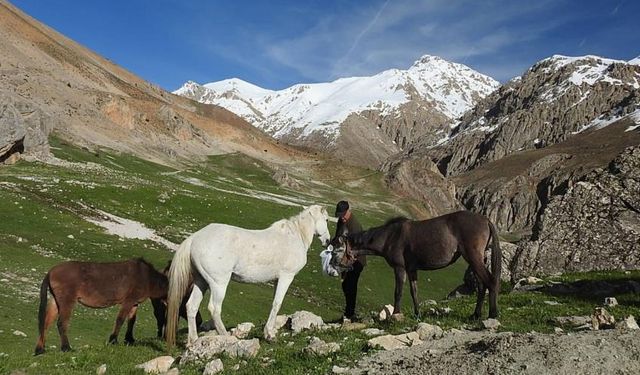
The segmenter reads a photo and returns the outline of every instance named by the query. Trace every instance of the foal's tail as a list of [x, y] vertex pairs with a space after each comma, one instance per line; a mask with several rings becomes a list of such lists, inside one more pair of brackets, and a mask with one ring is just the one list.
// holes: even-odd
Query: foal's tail
[[169, 286], [167, 306], [168, 311], [167, 314], [166, 339], [168, 348], [172, 348], [175, 344], [177, 328], [179, 308], [183, 297], [190, 283], [191, 267], [191, 246], [192, 240], [189, 236], [180, 246], [173, 258], [169, 272]]
[[502, 261], [502, 256], [501, 252], [500, 243], [497, 231], [494, 224], [490, 221], [488, 221], [489, 226], [492, 240], [491, 267], [491, 273], [493, 277], [494, 286], [497, 294], [499, 292], [500, 286], [501, 275]]
[[50, 283], [50, 275], [51, 274], [47, 273], [42, 282], [40, 290], [40, 300], [38, 317], [38, 321], [39, 331], [40, 337], [43, 337], [45, 333], [45, 320], [47, 309], [48, 292]]

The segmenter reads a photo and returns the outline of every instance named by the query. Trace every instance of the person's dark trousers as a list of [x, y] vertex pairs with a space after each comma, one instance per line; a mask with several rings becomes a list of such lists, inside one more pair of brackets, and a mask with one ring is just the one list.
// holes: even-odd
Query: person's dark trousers
[[362, 271], [364, 267], [358, 260], [353, 265], [353, 269], [347, 272], [342, 282], [342, 286], [343, 292], [345, 296], [346, 304], [344, 316], [349, 319], [355, 318], [356, 299], [357, 293], [357, 288], [358, 280]]

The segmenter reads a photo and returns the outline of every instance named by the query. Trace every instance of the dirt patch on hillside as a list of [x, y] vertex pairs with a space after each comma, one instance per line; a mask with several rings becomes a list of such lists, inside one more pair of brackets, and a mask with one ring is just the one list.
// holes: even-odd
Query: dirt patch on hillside
[[566, 334], [514, 333], [467, 332], [446, 334], [442, 339], [434, 340], [409, 348], [400, 350], [380, 352], [360, 361], [359, 366], [348, 372], [354, 374], [543, 374], [640, 374], [640, 333], [636, 331], [607, 330], [609, 331], [592, 331]]

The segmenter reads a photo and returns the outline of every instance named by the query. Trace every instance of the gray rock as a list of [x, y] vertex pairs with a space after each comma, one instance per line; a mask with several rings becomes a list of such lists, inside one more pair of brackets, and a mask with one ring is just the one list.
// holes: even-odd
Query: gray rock
[[606, 297], [604, 301], [604, 306], [607, 307], [614, 307], [618, 305], [618, 302], [616, 298], [614, 297]]
[[175, 360], [172, 356], [162, 356], [153, 359], [144, 363], [137, 365], [136, 368], [143, 369], [145, 373], [152, 374], [157, 374], [164, 373], [168, 371]]
[[420, 340], [435, 339], [439, 338], [443, 336], [443, 332], [442, 328], [436, 325], [420, 322], [415, 330], [418, 334]]
[[325, 356], [332, 353], [336, 352], [340, 350], [340, 344], [336, 343], [328, 343], [316, 337], [312, 337], [308, 346], [307, 346], [302, 350], [306, 353], [315, 355], [320, 356]]
[[605, 309], [601, 307], [596, 307], [591, 317], [591, 322], [593, 330], [609, 329], [615, 327], [615, 318]]
[[241, 323], [237, 325], [237, 327], [231, 329], [230, 334], [240, 339], [247, 337], [250, 332], [255, 326], [253, 323], [249, 322], [244, 322], [246, 323]]
[[587, 324], [591, 324], [591, 317], [589, 316], [564, 316], [560, 317], [557, 317], [554, 319], [555, 323], [560, 325], [563, 326], [563, 325], [567, 325], [575, 327], [581, 326]]
[[230, 357], [236, 357], [251, 358], [256, 356], [260, 348], [259, 339], [255, 338], [250, 340], [241, 340], [227, 348], [225, 351]]
[[180, 363], [184, 365], [184, 364], [201, 361], [202, 362], [210, 360], [221, 353], [225, 352], [239, 341], [236, 337], [228, 335], [205, 335], [205, 336], [198, 338], [194, 343], [189, 346], [182, 356]]
[[224, 366], [221, 360], [217, 358], [207, 363], [205, 367], [202, 375], [213, 375], [223, 371], [224, 370]]
[[369, 328], [362, 330], [362, 333], [370, 337], [383, 335], [385, 332], [386, 331], [376, 328]]
[[419, 335], [416, 331], [404, 334], [396, 335], [389, 335], [379, 336], [368, 340], [367, 344], [370, 348], [374, 348], [379, 347], [385, 350], [393, 350], [407, 347], [408, 346], [413, 346], [422, 343]]
[[616, 329], [625, 330], [636, 330], [640, 329], [640, 328], [633, 315], [629, 315], [629, 316], [623, 319], [616, 323]]
[[321, 328], [324, 324], [322, 318], [310, 312], [306, 311], [298, 311], [290, 316], [291, 324], [291, 329], [294, 333], [298, 333], [304, 330]]
[[107, 365], [105, 364], [101, 364], [96, 370], [96, 375], [105, 375], [107, 371]]
[[496, 330], [501, 324], [497, 319], [489, 318], [491, 319], [487, 319], [482, 322], [484, 328], [487, 329], [492, 330]]

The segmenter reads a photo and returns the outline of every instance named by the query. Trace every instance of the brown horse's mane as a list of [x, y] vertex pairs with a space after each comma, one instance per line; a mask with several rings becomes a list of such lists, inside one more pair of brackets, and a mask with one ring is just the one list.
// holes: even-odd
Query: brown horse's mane
[[403, 216], [397, 216], [399, 217], [394, 217], [386, 221], [383, 225], [366, 230], [362, 232], [349, 235], [352, 244], [356, 244], [360, 245], [367, 244], [382, 233], [385, 232], [394, 231], [396, 226], [410, 220]]

